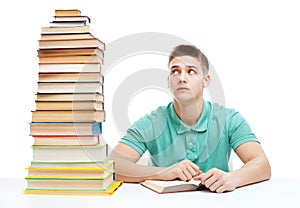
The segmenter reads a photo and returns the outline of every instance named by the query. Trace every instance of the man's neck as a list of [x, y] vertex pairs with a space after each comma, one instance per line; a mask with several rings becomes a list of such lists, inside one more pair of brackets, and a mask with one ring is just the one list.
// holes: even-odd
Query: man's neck
[[203, 107], [203, 100], [202, 98], [198, 101], [184, 102], [178, 103], [175, 99], [174, 102], [174, 108], [177, 115], [182, 121], [184, 123], [189, 126], [191, 126], [195, 125], [198, 121], [202, 113]]

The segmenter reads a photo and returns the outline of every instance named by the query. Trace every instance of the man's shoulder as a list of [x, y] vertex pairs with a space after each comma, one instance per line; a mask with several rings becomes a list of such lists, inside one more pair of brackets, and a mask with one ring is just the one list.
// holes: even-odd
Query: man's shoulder
[[166, 106], [160, 106], [156, 109], [151, 112], [150, 114], [146, 115], [148, 118], [152, 119], [156, 118], [165, 117], [170, 111], [173, 105], [172, 102], [170, 103]]
[[166, 106], [160, 106], [154, 110], [150, 113], [145, 115], [134, 123], [134, 126], [140, 128], [148, 128], [151, 126], [155, 125], [155, 126], [163, 123], [165, 124], [171, 107], [172, 105], [172, 103], [170, 103]]
[[207, 105], [212, 115], [213, 116], [217, 117], [224, 116], [224, 118], [229, 118], [236, 114], [238, 114], [238, 112], [235, 108], [231, 108], [225, 107], [225, 106], [218, 103], [214, 103], [209, 101], [206, 101], [206, 105]]
[[151, 112], [151, 113], [144, 116], [144, 120], [145, 120], [153, 125], [158, 126], [156, 125], [161, 125], [166, 123], [169, 117], [170, 113], [171, 109], [172, 110], [173, 105], [174, 104], [170, 103], [166, 106], [160, 106], [156, 109]]

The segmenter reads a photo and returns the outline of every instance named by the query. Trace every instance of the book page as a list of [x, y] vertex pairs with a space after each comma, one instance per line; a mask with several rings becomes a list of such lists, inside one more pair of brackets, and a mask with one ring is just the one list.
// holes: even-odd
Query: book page
[[147, 180], [147, 181], [160, 186], [165, 187], [175, 186], [187, 184], [194, 184], [196, 186], [200, 185], [201, 181], [199, 179], [199, 181], [192, 179], [189, 181], [183, 181], [179, 180], [169, 181], [151, 180]]

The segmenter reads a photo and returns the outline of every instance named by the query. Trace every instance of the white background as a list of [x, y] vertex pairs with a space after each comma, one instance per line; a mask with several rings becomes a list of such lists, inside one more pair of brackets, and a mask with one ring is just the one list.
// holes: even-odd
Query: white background
[[[266, 1], [258, 0], [245, 2], [236, 0], [220, 1], [173, 1], [154, 0], [150, 1], [61, 1], [50, 0], [38, 1], [17, 1], [11, 0], [1, 4], [1, 27], [0, 40], [1, 74], [0, 78], [1, 90], [1, 125], [1, 147], [0, 154], [1, 166], [0, 177], [23, 177], [27, 174], [24, 168], [30, 164], [32, 139], [29, 135], [29, 123], [31, 119], [31, 112], [35, 107], [35, 94], [37, 90], [37, 84], [38, 60], [37, 56], [38, 42], [41, 27], [47, 26], [52, 19], [55, 9], [80, 9], [83, 15], [88, 15], [91, 19], [95, 35], [105, 43], [109, 43], [121, 37], [140, 32], [155, 32], [166, 33], [180, 37], [196, 45], [205, 53], [220, 77], [225, 94], [226, 106], [236, 108], [247, 120], [260, 141], [271, 163], [274, 177], [299, 177], [299, 123], [298, 119], [300, 115], [299, 104], [299, 76], [300, 64], [299, 59], [300, 39], [299, 23], [300, 18], [299, 7], [296, 1], [287, 0], [283, 1]], [[152, 67], [161, 68], [166, 68], [166, 58], [155, 55], [136, 56], [117, 64], [105, 81], [107, 120], [103, 127], [106, 140], [110, 140], [112, 147], [122, 136], [116, 129], [111, 118], [110, 105], [117, 85], [135, 70], [139, 70]], [[157, 90], [147, 90], [139, 93], [132, 100], [128, 110], [130, 120], [134, 121], [145, 113], [148, 113], [159, 105], [165, 105], [170, 99], [169, 95]]]

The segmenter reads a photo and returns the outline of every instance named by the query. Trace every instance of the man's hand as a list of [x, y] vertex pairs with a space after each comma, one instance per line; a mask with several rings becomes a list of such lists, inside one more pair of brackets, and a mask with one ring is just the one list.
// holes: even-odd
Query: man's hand
[[202, 173], [197, 165], [188, 160], [183, 160], [167, 168], [160, 173], [160, 177], [164, 180], [170, 180], [179, 179], [184, 181], [189, 180], [196, 176], [197, 176]]
[[227, 191], [234, 191], [237, 186], [234, 178], [231, 173], [228, 173], [223, 171], [216, 168], [212, 168], [214, 169], [211, 169], [207, 172], [194, 177], [195, 180], [201, 180], [201, 183], [207, 187], [210, 190], [214, 192], [221, 193]]

